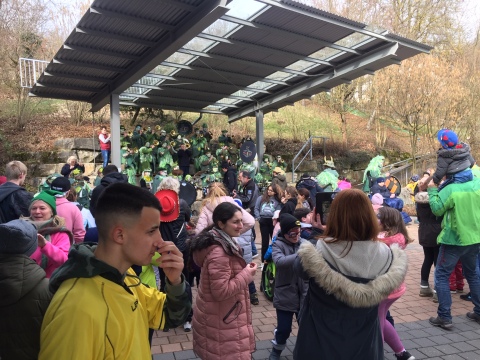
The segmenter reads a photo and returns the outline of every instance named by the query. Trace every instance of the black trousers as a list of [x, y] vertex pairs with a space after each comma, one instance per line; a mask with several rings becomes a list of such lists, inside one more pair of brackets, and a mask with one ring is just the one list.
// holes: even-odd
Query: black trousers
[[272, 238], [274, 227], [273, 223], [272, 218], [260, 218], [259, 222], [261, 235], [262, 239], [261, 244], [262, 244], [261, 253], [261, 260], [263, 261], [266, 252], [270, 243], [271, 238]]

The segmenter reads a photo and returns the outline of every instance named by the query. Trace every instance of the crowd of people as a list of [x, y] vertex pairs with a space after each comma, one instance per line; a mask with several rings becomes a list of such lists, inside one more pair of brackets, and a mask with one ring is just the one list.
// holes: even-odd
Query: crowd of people
[[[173, 176], [165, 176], [153, 192], [129, 183], [128, 176], [115, 166], [104, 164], [102, 179], [93, 190], [87, 207], [80, 204], [73, 184], [83, 165], [70, 158], [61, 174], [45, 184], [33, 196], [23, 188], [28, 168], [18, 160], [8, 163], [5, 170], [6, 182], [0, 186], [0, 318], [0, 359], [150, 359], [153, 330], [167, 331], [180, 326], [193, 335], [193, 350], [200, 359], [251, 359], [255, 348], [252, 306], [260, 304], [254, 275], [272, 263], [276, 269], [273, 295], [276, 323], [269, 360], [280, 359], [296, 319], [299, 326], [293, 357], [298, 360], [318, 358], [353, 359], [384, 359], [383, 345], [387, 342], [399, 360], [416, 359], [404, 346], [396, 330], [389, 309], [406, 291], [405, 280], [408, 262], [405, 249], [412, 240], [409, 235], [394, 192], [385, 185], [387, 174], [382, 173], [384, 159], [374, 158], [365, 173], [369, 191], [353, 189], [347, 179], [339, 177], [332, 159], [325, 159], [324, 170], [315, 177], [305, 172], [296, 184], [287, 184], [282, 169], [272, 168], [272, 178], [262, 194], [251, 170], [238, 170], [230, 163], [225, 163], [223, 181], [209, 182], [198, 216], [193, 216], [189, 204], [180, 197], [180, 180]], [[420, 296], [434, 298], [438, 303], [438, 314], [429, 320], [433, 326], [452, 328], [451, 291], [463, 291], [463, 275], [467, 280], [471, 292], [464, 298], [473, 302], [474, 308], [466, 317], [480, 323], [480, 282], [479, 275], [480, 185], [468, 145], [461, 142], [452, 130], [442, 129], [437, 137], [441, 145], [436, 170], [428, 168], [412, 187], [419, 221], [419, 242], [425, 254], [420, 276]], [[322, 216], [316, 194], [331, 193], [328, 212]], [[433, 287], [429, 280], [432, 264], [435, 268]], [[193, 299], [191, 286], [197, 286], [197, 296]], [[102, 129], [102, 139], [109, 139], [106, 129]], [[261, 246], [260, 253], [255, 246], [256, 238]], [[260, 256], [260, 264], [252, 260]]]

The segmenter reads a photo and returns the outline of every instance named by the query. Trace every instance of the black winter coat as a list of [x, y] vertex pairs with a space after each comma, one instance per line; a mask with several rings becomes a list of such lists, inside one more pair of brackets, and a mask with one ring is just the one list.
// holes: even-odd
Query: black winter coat
[[323, 192], [323, 188], [319, 186], [317, 182], [315, 180], [308, 178], [310, 179], [302, 179], [297, 183], [296, 188], [299, 189], [303, 188], [307, 189], [310, 193], [310, 199], [314, 207], [315, 205], [316, 207], [316, 194], [320, 192]]
[[297, 198], [291, 198], [287, 200], [280, 212], [280, 215], [287, 213], [293, 215], [296, 208], [297, 204], [298, 203]]
[[170, 241], [174, 242], [178, 249], [183, 253], [187, 248], [186, 239], [187, 241], [187, 232], [185, 224], [186, 222], [190, 221], [191, 214], [191, 210], [185, 200], [180, 199], [180, 210], [179, 215], [177, 219], [171, 222], [161, 222], [160, 226], [160, 230], [162, 237], [165, 241]]
[[26, 190], [22, 187], [18, 185], [11, 182], [6, 182], [0, 186], [0, 210], [2, 214], [0, 214], [0, 219], [4, 218], [4, 222], [10, 222], [8, 221], [19, 219], [21, 215], [28, 217], [30, 216], [29, 207], [33, 198], [33, 196]]
[[227, 171], [224, 173], [223, 182], [229, 192], [228, 196], [229, 195], [232, 194], [233, 190], [237, 189], [237, 173], [234, 167], [229, 167]]
[[108, 186], [111, 184], [120, 182], [121, 183], [128, 183], [128, 177], [124, 174], [118, 172], [114, 172], [106, 175], [101, 179], [100, 185], [96, 186], [93, 190], [91, 196], [90, 205], [89, 209], [93, 217], [95, 217], [95, 212], [98, 199], [100, 195], [104, 190]]
[[71, 168], [70, 170], [70, 164], [67, 163], [66, 165], [65, 163], [61, 170], [61, 174], [65, 177], [69, 177], [70, 173], [75, 170], [78, 169], [80, 169], [83, 174], [85, 171], [85, 166], [80, 166], [77, 162], [72, 170]]
[[378, 193], [384, 197], [385, 198], [390, 198], [391, 193], [390, 192], [386, 186], [380, 186], [380, 185], [376, 183], [371, 187], [370, 191], [372, 195]]
[[0, 255], [0, 359], [5, 360], [27, 360], [37, 359], [40, 347], [40, 332], [43, 318], [52, 297], [48, 288], [49, 282], [43, 269], [33, 260], [24, 255]]
[[185, 167], [190, 165], [190, 161], [192, 156], [192, 152], [188, 149], [184, 150], [181, 149], [177, 151], [178, 163], [179, 166]]
[[416, 206], [417, 210], [417, 215], [419, 223], [418, 232], [419, 240], [419, 244], [424, 247], [432, 247], [439, 246], [437, 243], [437, 238], [441, 231], [442, 230], [441, 223], [443, 219], [443, 216], [438, 217], [434, 215], [430, 207], [429, 203], [428, 192], [420, 192], [415, 195]]
[[402, 283], [406, 273], [407, 261], [406, 254], [398, 248], [392, 250], [393, 259], [387, 272], [379, 275], [373, 280], [347, 276], [327, 262], [316, 248], [307, 241], [300, 248], [295, 264], [297, 275], [304, 279], [309, 279], [309, 289], [299, 316], [299, 325], [298, 334], [293, 356], [294, 360], [322, 359], [349, 360], [353, 359], [384, 360], [383, 341], [378, 319], [378, 304]]

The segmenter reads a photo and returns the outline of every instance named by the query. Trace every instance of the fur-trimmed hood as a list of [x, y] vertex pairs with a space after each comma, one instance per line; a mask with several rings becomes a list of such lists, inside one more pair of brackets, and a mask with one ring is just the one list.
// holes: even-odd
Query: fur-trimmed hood
[[407, 270], [407, 257], [405, 252], [396, 245], [391, 246], [391, 250], [393, 257], [387, 271], [374, 279], [363, 283], [353, 281], [346, 276], [332, 268], [327, 262], [319, 251], [310, 242], [306, 242], [302, 244], [298, 253], [303, 268], [310, 277], [329, 294], [332, 294], [335, 298], [351, 307], [358, 308], [362, 308], [374, 306], [378, 304], [403, 283]]

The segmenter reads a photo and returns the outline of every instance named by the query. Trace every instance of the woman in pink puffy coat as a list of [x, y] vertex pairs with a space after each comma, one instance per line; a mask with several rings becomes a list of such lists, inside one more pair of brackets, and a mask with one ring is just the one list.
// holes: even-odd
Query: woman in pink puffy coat
[[204, 360], [224, 360], [228, 359], [243, 360], [251, 360], [251, 355], [255, 349], [255, 341], [252, 322], [252, 316], [248, 284], [252, 281], [258, 266], [254, 263], [247, 264], [243, 258], [241, 248], [233, 238], [239, 236], [243, 228], [242, 211], [238, 206], [229, 202], [223, 202], [216, 207], [212, 215], [213, 224], [205, 229], [191, 242], [190, 249], [191, 256], [196, 264], [201, 267], [201, 277], [195, 304], [192, 324], [193, 336], [193, 349], [197, 356]]

